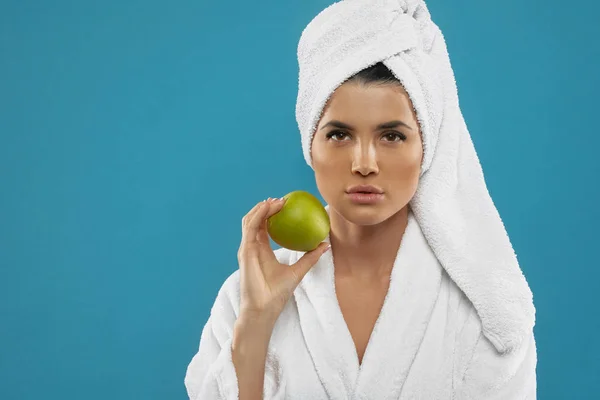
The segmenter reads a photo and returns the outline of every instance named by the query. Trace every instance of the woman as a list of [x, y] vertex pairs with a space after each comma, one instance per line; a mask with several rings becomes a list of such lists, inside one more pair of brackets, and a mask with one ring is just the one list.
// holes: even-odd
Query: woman
[[312, 169], [331, 220], [331, 232], [324, 244], [306, 254], [285, 249], [271, 250], [264, 222], [281, 209], [283, 201], [270, 199], [257, 205], [243, 218], [243, 235], [238, 256], [240, 268], [224, 282], [202, 333], [199, 350], [188, 367], [185, 382], [190, 399], [536, 399], [536, 354], [533, 330], [535, 318], [532, 295], [520, 269], [501, 220], [486, 189], [481, 169], [458, 105], [458, 96], [443, 37], [421, 0], [344, 0], [325, 9], [304, 29], [298, 50], [300, 73], [297, 113], [305, 159]]

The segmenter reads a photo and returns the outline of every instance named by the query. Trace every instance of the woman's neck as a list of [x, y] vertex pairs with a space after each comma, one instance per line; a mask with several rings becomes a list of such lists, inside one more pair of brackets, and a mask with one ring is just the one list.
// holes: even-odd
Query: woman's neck
[[353, 279], [374, 282], [389, 279], [408, 220], [409, 205], [407, 205], [396, 214], [380, 224], [368, 226], [360, 226], [347, 221], [340, 215], [335, 212], [330, 212], [331, 225], [330, 236], [331, 248], [334, 259], [336, 278]]

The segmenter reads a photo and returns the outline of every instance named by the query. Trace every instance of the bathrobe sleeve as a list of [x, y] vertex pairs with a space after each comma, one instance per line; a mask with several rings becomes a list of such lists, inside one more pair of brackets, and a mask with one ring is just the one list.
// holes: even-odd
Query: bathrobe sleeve
[[493, 345], [482, 333], [479, 338], [471, 360], [456, 394], [455, 399], [463, 400], [536, 400], [536, 374], [537, 356], [535, 338], [533, 332], [523, 342], [521, 346], [506, 354], [499, 353]]
[[[207, 321], [202, 331], [198, 351], [192, 359], [187, 369], [184, 381], [188, 395], [190, 400], [237, 400], [239, 396], [238, 381], [232, 358], [231, 348], [234, 325], [238, 315], [235, 310], [239, 309], [239, 276], [236, 272], [224, 283], [218, 294]], [[278, 369], [271, 350], [269, 349], [265, 368], [264, 399], [283, 399], [285, 388], [280, 379], [282, 373]]]

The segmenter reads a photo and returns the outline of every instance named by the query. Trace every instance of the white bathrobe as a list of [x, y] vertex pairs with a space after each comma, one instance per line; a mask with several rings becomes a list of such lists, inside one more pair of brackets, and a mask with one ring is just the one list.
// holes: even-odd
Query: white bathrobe
[[[276, 322], [269, 345], [265, 374], [264, 399], [309, 400], [389, 400], [394, 399], [451, 400], [532, 400], [536, 399], [536, 345], [532, 329], [518, 347], [501, 354], [483, 333], [481, 320], [471, 302], [446, 273], [430, 248], [414, 215], [410, 211], [408, 223], [393, 268], [388, 292], [360, 366], [355, 346], [340, 309], [335, 292], [333, 261], [331, 251], [326, 252], [304, 278]], [[239, 312], [240, 299], [239, 270], [235, 270], [221, 287], [201, 336], [199, 350], [188, 367], [184, 382], [191, 400], [238, 399], [237, 378], [231, 356], [231, 343], [234, 324]], [[297, 261], [304, 253], [278, 248], [275, 252], [280, 262], [290, 265]]]

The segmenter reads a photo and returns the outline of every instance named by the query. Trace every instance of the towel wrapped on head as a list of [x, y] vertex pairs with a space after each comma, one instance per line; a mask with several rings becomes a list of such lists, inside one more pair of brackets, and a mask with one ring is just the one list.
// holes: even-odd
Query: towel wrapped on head
[[416, 113], [423, 140], [423, 158], [418, 189], [409, 204], [431, 248], [447, 273], [474, 305], [481, 320], [485, 335], [500, 353], [510, 352], [531, 334], [536, 319], [532, 293], [523, 274], [501, 218], [488, 192], [479, 160], [460, 108], [456, 83], [443, 35], [432, 19], [423, 0], [345, 0], [332, 4], [317, 15], [303, 31], [298, 47], [299, 83], [296, 111], [304, 158], [311, 168], [311, 146], [313, 136], [327, 102], [336, 89], [353, 75], [368, 67], [381, 62], [400, 80], [411, 100]]

